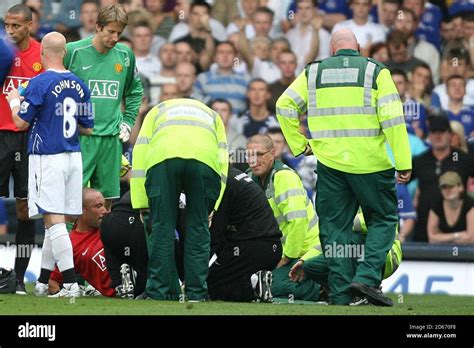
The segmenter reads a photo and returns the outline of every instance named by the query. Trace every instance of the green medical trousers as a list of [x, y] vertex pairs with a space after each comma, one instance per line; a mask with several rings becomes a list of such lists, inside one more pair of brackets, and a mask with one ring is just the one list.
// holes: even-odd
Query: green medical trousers
[[294, 282], [288, 277], [291, 267], [299, 260], [295, 259], [285, 265], [272, 271], [273, 277], [273, 281], [271, 291], [274, 298], [288, 298], [289, 300], [318, 301], [320, 290], [320, 285], [314, 280], [307, 277], [302, 282]]
[[184, 275], [186, 296], [190, 300], [205, 300], [207, 296], [207, 287], [208, 265], [210, 250], [210, 234], [208, 226], [208, 215], [212, 210], [220, 192], [220, 176], [209, 167], [197, 160], [174, 158], [159, 163], [148, 170], [145, 185], [150, 205], [151, 233], [146, 240], [149, 254], [148, 275], [146, 290], [147, 295], [154, 299], [161, 300], [177, 300], [181, 294], [179, 284], [174, 253], [174, 246], [179, 197], [183, 190], [186, 195], [187, 212], [186, 219], [186, 234], [184, 250]]
[[[351, 297], [349, 286], [351, 282], [358, 282], [370, 286], [379, 286], [381, 282], [381, 277], [387, 253], [393, 245], [397, 223], [397, 204], [394, 175], [394, 169], [366, 174], [352, 174], [339, 171], [328, 167], [318, 161], [317, 167], [318, 179], [316, 187], [316, 208], [319, 218], [320, 238], [323, 252], [329, 263], [328, 283], [331, 304], [344, 305], [350, 303]], [[352, 245], [353, 221], [360, 205], [368, 228], [367, 236], [362, 255], [353, 255], [354, 250], [346, 247]], [[353, 258], [358, 256], [361, 258], [354, 273]]]
[[[329, 264], [329, 259], [325, 258], [323, 254], [322, 254], [306, 260], [303, 265], [303, 269], [305, 274], [305, 279], [313, 280], [321, 285], [327, 289], [329, 288], [328, 284]], [[353, 232], [351, 245], [363, 245], [365, 242], [365, 235], [359, 232]], [[358, 256], [352, 258], [352, 271], [354, 274], [357, 267], [358, 261]]]

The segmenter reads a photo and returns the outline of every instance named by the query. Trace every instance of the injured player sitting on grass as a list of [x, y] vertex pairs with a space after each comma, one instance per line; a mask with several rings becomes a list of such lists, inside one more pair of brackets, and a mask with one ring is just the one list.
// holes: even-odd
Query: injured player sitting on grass
[[[73, 249], [75, 270], [89, 285], [85, 290], [85, 295], [101, 295], [111, 297], [115, 297], [134, 298], [134, 293], [135, 287], [133, 270], [126, 264], [120, 265], [116, 271], [120, 280], [118, 284], [114, 285], [106, 263], [107, 247], [103, 242], [101, 236], [102, 232], [99, 228], [101, 224], [108, 216], [103, 195], [94, 189], [87, 188], [83, 190], [83, 213], [78, 219], [70, 234]], [[49, 284], [49, 293], [55, 293], [59, 291], [62, 283], [62, 278], [57, 269], [51, 273]], [[144, 290], [136, 288], [136, 291], [140, 292]], [[37, 295], [43, 295], [38, 292]], [[118, 277], [114, 275], [114, 279]]]

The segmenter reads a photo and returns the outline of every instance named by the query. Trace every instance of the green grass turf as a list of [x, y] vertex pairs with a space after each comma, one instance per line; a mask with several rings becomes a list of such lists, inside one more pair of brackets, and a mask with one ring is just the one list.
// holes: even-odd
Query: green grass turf
[[318, 305], [314, 304], [286, 303], [240, 303], [218, 302], [196, 303], [190, 304], [167, 301], [137, 300], [127, 300], [99, 297], [88, 297], [73, 299], [36, 297], [32, 294], [34, 290], [29, 286], [29, 294], [25, 296], [0, 294], [0, 315], [474, 315], [474, 298], [466, 296], [428, 295], [389, 295], [395, 303], [395, 307], [358, 306], [360, 307]]

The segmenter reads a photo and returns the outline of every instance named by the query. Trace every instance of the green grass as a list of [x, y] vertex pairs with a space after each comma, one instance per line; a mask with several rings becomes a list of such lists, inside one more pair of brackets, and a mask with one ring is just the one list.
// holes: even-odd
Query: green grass
[[354, 307], [342, 306], [329, 306], [312, 304], [288, 303], [275, 303], [271, 304], [257, 303], [243, 303], [213, 302], [189, 304], [169, 301], [127, 300], [99, 297], [78, 298], [74, 300], [62, 298], [58, 299], [54, 298], [34, 297], [31, 287], [27, 296], [11, 295], [0, 295], [0, 315], [7, 315], [474, 315], [474, 298], [466, 296], [428, 295], [406, 295], [402, 297], [394, 294], [390, 296], [396, 305], [392, 308], [369, 306]]

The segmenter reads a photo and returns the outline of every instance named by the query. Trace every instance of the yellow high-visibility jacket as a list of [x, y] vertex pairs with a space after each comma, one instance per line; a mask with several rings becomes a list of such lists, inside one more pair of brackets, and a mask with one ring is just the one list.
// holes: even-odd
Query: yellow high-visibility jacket
[[[393, 151], [396, 170], [411, 170], [411, 156], [402, 104], [389, 71], [381, 63], [361, 56], [356, 50], [338, 50], [335, 56], [308, 64], [306, 68], [278, 99], [276, 106], [276, 115], [291, 151], [296, 156], [304, 152], [306, 145], [309, 144], [317, 158], [325, 166], [348, 173], [359, 174], [372, 173], [389, 169], [393, 167], [386, 150], [386, 140]], [[308, 112], [308, 123], [311, 139], [307, 138], [299, 132], [299, 115]]]
[[225, 188], [229, 163], [225, 127], [219, 115], [200, 101], [189, 99], [173, 99], [161, 103], [151, 109], [145, 118], [133, 150], [133, 157], [131, 187], [131, 194], [132, 204], [135, 209], [142, 208], [148, 208], [149, 204], [145, 188], [147, 170], [165, 160], [174, 158], [193, 159], [204, 163], [217, 173], [221, 178], [221, 188], [219, 197], [215, 204], [214, 211], [218, 208]]
[[309, 199], [306, 191], [298, 174], [278, 160], [276, 160], [263, 185], [259, 177], [252, 175], [252, 180], [259, 184], [265, 192], [269, 203], [272, 209], [283, 235], [282, 239], [283, 255], [291, 259], [307, 259], [321, 254], [321, 248], [319, 238], [319, 234], [318, 219], [313, 205]]

